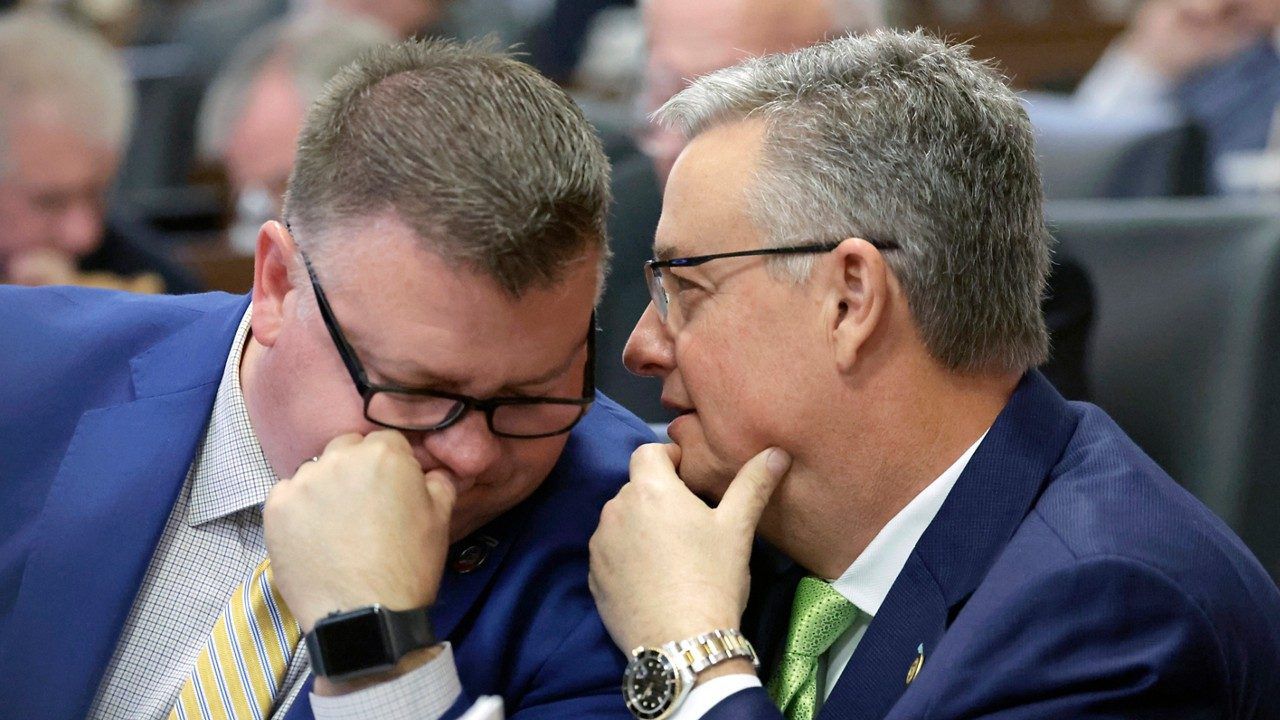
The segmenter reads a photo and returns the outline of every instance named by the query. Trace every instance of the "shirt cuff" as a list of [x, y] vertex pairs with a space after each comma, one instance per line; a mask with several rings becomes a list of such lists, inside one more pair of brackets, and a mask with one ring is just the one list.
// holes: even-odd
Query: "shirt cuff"
[[1172, 83], [1160, 73], [1129, 52], [1117, 47], [1109, 48], [1081, 82], [1074, 95], [1075, 101], [1088, 112], [1099, 117], [1111, 117], [1140, 112], [1163, 112], [1169, 109]]
[[346, 694], [334, 696], [321, 696], [311, 692], [310, 703], [316, 720], [354, 720], [372, 718], [391, 720], [407, 719], [422, 720], [438, 720], [457, 700], [462, 690], [450, 644], [445, 641], [442, 653], [420, 667], [395, 679]]
[[701, 718], [715, 706], [730, 696], [743, 690], [763, 686], [757, 675], [742, 673], [737, 673], [718, 677], [696, 685], [684, 702], [670, 720], [697, 720]]

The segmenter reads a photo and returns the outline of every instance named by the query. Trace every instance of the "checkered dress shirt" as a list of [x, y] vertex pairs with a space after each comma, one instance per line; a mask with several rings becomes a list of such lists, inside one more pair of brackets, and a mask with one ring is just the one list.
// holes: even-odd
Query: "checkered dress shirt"
[[[247, 311], [237, 330], [224, 369], [209, 422], [182, 489], [170, 515], [95, 697], [88, 717], [98, 719], [166, 719], [214, 625], [234, 591], [266, 555], [261, 508], [277, 478], [266, 459], [250, 423], [240, 384], [240, 360], [249, 332], [251, 311]], [[371, 717], [439, 718], [461, 691], [450, 651], [398, 680], [344, 696], [320, 699], [312, 704], [317, 718]], [[305, 644], [293, 655], [273, 717], [283, 717], [296, 699], [310, 668]]]

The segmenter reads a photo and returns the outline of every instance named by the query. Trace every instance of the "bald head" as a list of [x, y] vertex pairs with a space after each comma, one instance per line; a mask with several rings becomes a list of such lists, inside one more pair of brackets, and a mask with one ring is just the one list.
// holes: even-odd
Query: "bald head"
[[[699, 0], [646, 0], [642, 3], [648, 50], [648, 60], [645, 73], [642, 106], [646, 114], [655, 110], [685, 86], [689, 80], [736, 63], [747, 57], [786, 52], [814, 44], [833, 35], [871, 30], [883, 24], [882, 0]], [[683, 146], [683, 138], [677, 133], [650, 128], [641, 141], [645, 151], [653, 158], [658, 176], [662, 183]]]

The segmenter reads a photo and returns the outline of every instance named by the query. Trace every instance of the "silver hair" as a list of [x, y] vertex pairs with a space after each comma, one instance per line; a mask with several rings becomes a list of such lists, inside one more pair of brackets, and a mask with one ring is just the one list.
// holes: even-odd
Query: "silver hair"
[[605, 216], [609, 203], [609, 168], [599, 137], [564, 91], [530, 67], [494, 50], [491, 41], [464, 43], [431, 39], [375, 48], [339, 72], [307, 113], [285, 199], [284, 216], [304, 231], [298, 241], [314, 256], [322, 253], [349, 223], [389, 213], [416, 233], [425, 247], [449, 261], [485, 274], [515, 297], [531, 287], [553, 287], [595, 250], [602, 268], [608, 267]]
[[60, 121], [85, 138], [122, 152], [129, 136], [135, 105], [134, 91], [123, 61], [108, 43], [93, 33], [44, 12], [23, 10], [0, 14], [0, 172], [6, 171], [6, 151], [10, 126], [25, 108], [37, 103], [46, 103], [56, 111]]
[[396, 38], [382, 25], [365, 19], [323, 9], [315, 9], [277, 21], [256, 32], [241, 44], [234, 56], [207, 92], [200, 109], [197, 137], [198, 153], [204, 159], [216, 159], [223, 155], [234, 124], [243, 113], [250, 89], [266, 65], [278, 59], [284, 62], [305, 107], [319, 96], [326, 82], [342, 68], [371, 48], [395, 42]]
[[[1020, 371], [1044, 362], [1049, 342], [1040, 307], [1052, 245], [1043, 221], [1043, 199], [1031, 128], [1022, 104], [997, 72], [970, 57], [966, 45], [949, 45], [922, 32], [883, 31], [841, 38], [790, 53], [756, 58], [700, 78], [654, 113], [657, 122], [683, 130], [690, 138], [715, 126], [751, 118], [763, 118], [765, 129], [761, 161], [748, 198], [752, 219], [773, 246], [854, 236], [896, 242], [902, 247], [884, 252], [885, 260], [903, 287], [911, 312], [931, 354], [946, 367], [959, 372]], [[798, 283], [805, 280], [817, 259], [809, 256], [774, 261], [770, 268]]]

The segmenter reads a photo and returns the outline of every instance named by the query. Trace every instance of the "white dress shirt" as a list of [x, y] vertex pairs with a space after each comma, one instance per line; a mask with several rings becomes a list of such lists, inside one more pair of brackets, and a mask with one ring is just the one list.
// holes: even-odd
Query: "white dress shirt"
[[[234, 591], [266, 556], [261, 507], [277, 478], [264, 455], [249, 420], [240, 383], [240, 363], [250, 327], [251, 309], [242, 319], [229, 352], [206, 431], [147, 570], [97, 692], [88, 717], [109, 719], [140, 718], [166, 719], [214, 625]], [[450, 649], [446, 651], [429, 663], [396, 680], [342, 696], [310, 699], [317, 720], [346, 717], [439, 719], [462, 692]], [[283, 689], [272, 716], [282, 718], [294, 702], [310, 670], [305, 645], [300, 645], [288, 667]]]
[[[820, 660], [819, 671], [821, 697], [825, 700], [834, 687], [920, 538], [933, 520], [974, 453], [986, 435], [986, 431], [958, 459], [914, 498], [887, 523], [841, 576], [831, 582], [833, 588], [852, 603], [859, 611], [853, 623]], [[722, 700], [743, 689], [762, 686], [761, 680], [756, 675], [736, 674], [716, 678], [696, 687], [672, 720], [697, 720]]]

